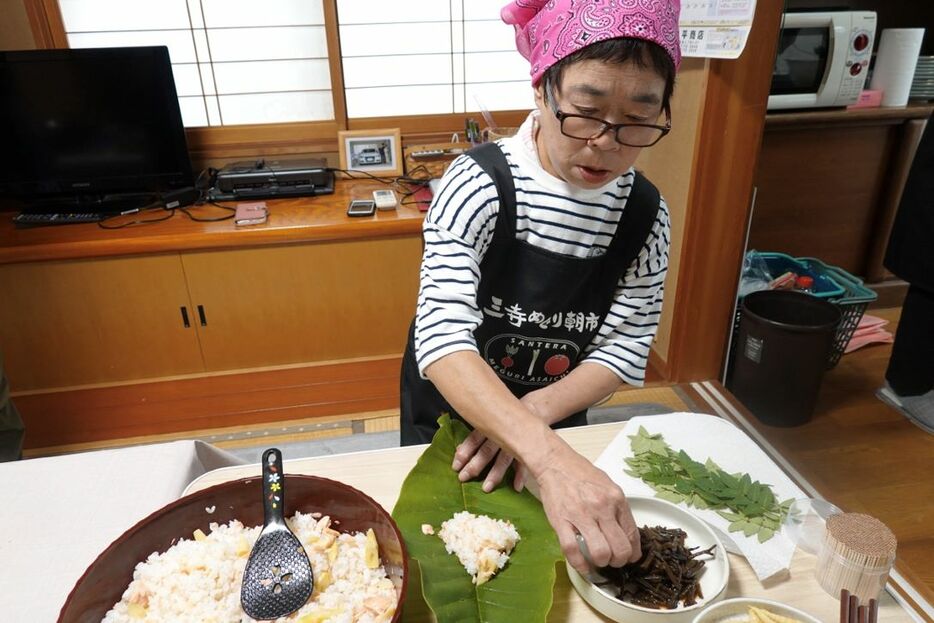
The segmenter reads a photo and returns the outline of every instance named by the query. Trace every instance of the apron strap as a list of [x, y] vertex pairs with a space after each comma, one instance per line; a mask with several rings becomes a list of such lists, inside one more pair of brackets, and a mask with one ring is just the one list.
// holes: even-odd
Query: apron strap
[[[604, 265], [617, 272], [620, 278], [624, 277], [629, 267], [638, 256], [650, 234], [660, 207], [660, 195], [656, 187], [636, 170], [632, 187], [614, 237], [608, 250], [608, 261]], [[494, 142], [479, 144], [467, 152], [494, 182], [500, 202], [494, 236], [503, 240], [511, 240], [515, 238], [516, 206], [516, 193], [510, 165], [498, 144]]]
[[631, 265], [645, 245], [651, 232], [660, 208], [660, 194], [656, 187], [640, 173], [636, 170], [632, 187], [617, 228], [617, 232], [608, 250], [609, 261], [606, 266], [615, 268], [619, 278], [623, 278]]
[[506, 241], [515, 239], [516, 205], [516, 193], [511, 168], [499, 145], [495, 142], [481, 143], [467, 152], [493, 181], [497, 191], [499, 202], [499, 212], [496, 221], [494, 237]]

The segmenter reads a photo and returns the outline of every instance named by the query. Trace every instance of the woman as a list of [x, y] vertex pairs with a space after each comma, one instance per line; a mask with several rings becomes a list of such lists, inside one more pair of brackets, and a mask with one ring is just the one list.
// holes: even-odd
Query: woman
[[504, 21], [515, 26], [518, 50], [529, 60], [536, 106], [515, 137], [475, 150], [451, 163], [424, 223], [425, 248], [418, 305], [402, 370], [402, 437], [405, 444], [429, 442], [442, 412], [456, 414], [475, 428], [456, 452], [453, 467], [464, 482], [493, 464], [483, 484], [487, 492], [497, 485], [515, 456], [519, 461], [513, 486], [520, 491], [528, 473], [537, 481], [543, 506], [569, 562], [583, 572], [588, 569], [576, 543], [576, 532], [585, 538], [594, 564], [619, 566], [640, 557], [639, 535], [622, 490], [554, 433], [551, 427], [586, 423], [586, 409], [625, 383], [642, 385], [649, 349], [658, 323], [668, 259], [669, 222], [667, 208], [652, 185], [631, 169], [640, 151], [662, 139], [670, 126], [669, 102], [680, 57], [677, 23], [679, 3], [665, 0], [516, 0], [501, 11]]

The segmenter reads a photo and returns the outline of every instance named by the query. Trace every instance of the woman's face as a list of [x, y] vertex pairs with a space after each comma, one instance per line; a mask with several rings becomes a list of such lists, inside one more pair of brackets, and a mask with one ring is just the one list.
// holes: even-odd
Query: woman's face
[[[598, 60], [583, 60], [565, 68], [560, 89], [552, 87], [553, 102], [561, 112], [598, 118], [613, 124], [622, 123], [660, 124], [665, 80], [651, 68], [641, 68], [630, 62], [621, 65]], [[545, 92], [546, 85], [543, 79], [535, 90], [535, 99], [540, 112], [540, 127], [536, 142], [541, 163], [547, 172], [571, 184], [585, 188], [599, 188], [626, 172], [634, 163], [642, 148], [623, 145], [617, 142], [611, 130], [596, 139], [577, 139], [563, 135], [548, 96]]]

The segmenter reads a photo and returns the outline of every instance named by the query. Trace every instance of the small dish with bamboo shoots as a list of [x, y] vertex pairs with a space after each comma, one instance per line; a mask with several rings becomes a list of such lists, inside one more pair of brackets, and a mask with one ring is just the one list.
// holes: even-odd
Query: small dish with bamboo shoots
[[722, 601], [706, 608], [695, 617], [692, 623], [821, 623], [818, 619], [796, 608], [775, 601], [755, 598], [734, 598]]

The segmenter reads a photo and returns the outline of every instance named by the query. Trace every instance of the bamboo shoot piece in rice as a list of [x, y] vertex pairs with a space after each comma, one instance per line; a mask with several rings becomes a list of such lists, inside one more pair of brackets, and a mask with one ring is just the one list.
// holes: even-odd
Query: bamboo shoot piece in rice
[[521, 537], [511, 522], [462, 511], [443, 523], [438, 534], [443, 541], [448, 553], [456, 556], [476, 585], [482, 585], [488, 581], [505, 566], [513, 549]]

